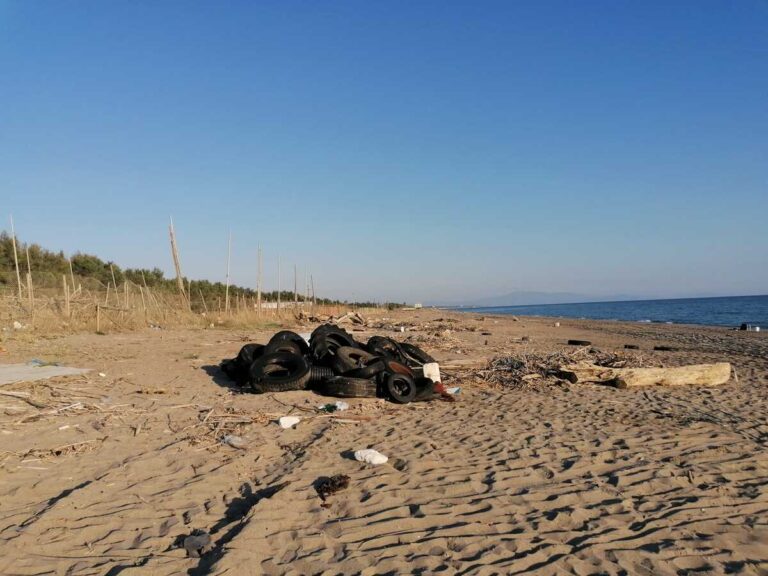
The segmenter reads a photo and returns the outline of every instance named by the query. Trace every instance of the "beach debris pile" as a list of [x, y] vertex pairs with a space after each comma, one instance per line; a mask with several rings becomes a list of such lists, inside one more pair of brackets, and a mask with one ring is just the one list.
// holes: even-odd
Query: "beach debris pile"
[[[382, 336], [373, 336], [364, 343], [357, 342], [351, 334], [335, 324], [323, 324], [314, 330], [307, 340], [297, 333], [286, 330], [274, 334], [267, 344], [250, 343], [243, 346], [235, 358], [223, 360], [220, 366], [223, 372], [240, 386], [255, 393], [278, 392], [309, 389], [328, 396], [343, 397], [379, 397], [401, 404], [436, 399], [453, 400], [441, 384], [439, 367], [432, 357], [416, 345]], [[343, 405], [335, 405], [336, 409], [343, 410]], [[296, 425], [286, 423], [286, 428]]]
[[654, 385], [674, 386], [681, 385], [697, 385], [712, 386], [726, 383], [731, 378], [732, 368], [729, 363], [702, 364], [671, 367], [664, 367], [639, 354], [621, 354], [602, 351], [593, 347], [586, 347], [573, 351], [560, 351], [549, 354], [525, 353], [515, 356], [505, 356], [492, 359], [486, 367], [471, 374], [476, 378], [495, 387], [510, 389], [535, 388], [543, 384], [568, 384], [585, 383], [602, 384], [620, 388]]

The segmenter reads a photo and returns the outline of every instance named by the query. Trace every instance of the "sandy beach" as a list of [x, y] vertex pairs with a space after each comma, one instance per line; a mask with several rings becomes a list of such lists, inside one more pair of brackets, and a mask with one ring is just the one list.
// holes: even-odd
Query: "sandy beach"
[[[149, 330], [119, 334], [45, 337], [20, 332], [3, 341], [0, 363], [27, 362], [34, 358], [92, 369], [88, 374], [2, 386], [0, 400], [0, 573], [5, 575], [402, 574], [768, 574], [768, 334], [737, 332], [720, 328], [590, 321], [519, 318], [425, 310], [381, 313], [406, 332], [355, 327], [359, 340], [376, 333], [416, 342], [445, 365], [445, 384], [462, 387], [457, 401], [397, 405], [376, 399], [351, 399], [344, 416], [318, 413], [314, 408], [330, 400], [308, 391], [261, 395], [239, 393], [216, 368], [247, 342], [265, 342], [278, 326], [260, 330]], [[657, 366], [730, 361], [737, 377], [719, 387], [655, 387], [621, 390], [605, 386], [545, 381], [505, 388], [473, 375], [493, 357], [562, 350], [570, 338], [588, 340], [600, 350], [624, 352], [625, 343], [640, 346], [630, 352]], [[348, 474], [350, 487], [329, 497], [325, 507], [314, 487], [318, 478]], [[197, 559], [178, 544], [196, 529], [212, 535], [211, 551]], [[355, 462], [350, 453], [372, 447], [389, 457], [387, 464], [374, 467]], [[274, 420], [288, 414], [303, 418], [295, 429], [282, 430]], [[244, 439], [236, 448], [219, 441], [223, 430]], [[657, 344], [678, 348], [670, 352], [652, 351]], [[292, 328], [308, 333], [316, 323]]]

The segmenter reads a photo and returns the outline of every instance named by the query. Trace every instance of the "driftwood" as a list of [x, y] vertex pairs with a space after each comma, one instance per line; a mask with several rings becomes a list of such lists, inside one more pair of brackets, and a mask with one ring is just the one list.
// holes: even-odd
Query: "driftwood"
[[591, 363], [582, 362], [574, 365], [564, 367], [559, 372], [558, 376], [573, 383], [580, 382], [591, 382], [612, 385], [618, 388], [624, 388], [636, 386], [657, 385], [671, 386], [690, 385], [714, 386], [726, 383], [731, 377], [731, 363], [725, 363], [690, 365], [670, 368], [614, 368], [598, 366]]

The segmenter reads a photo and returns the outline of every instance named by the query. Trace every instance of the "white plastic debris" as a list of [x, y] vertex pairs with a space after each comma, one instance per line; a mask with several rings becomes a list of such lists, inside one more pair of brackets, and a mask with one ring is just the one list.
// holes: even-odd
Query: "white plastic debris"
[[233, 435], [225, 435], [222, 439], [222, 443], [223, 443], [237, 449], [244, 449], [246, 445], [245, 439], [239, 436]]
[[25, 326], [19, 322], [18, 321], [14, 321], [13, 323], [13, 327], [15, 330], [19, 330], [24, 328]]
[[450, 394], [454, 395], [458, 394], [461, 390], [461, 388], [459, 387], [454, 387], [450, 388], [447, 388], [446, 391], [447, 392]]
[[423, 373], [424, 377], [429, 379], [436, 383], [441, 382], [441, 378], [440, 373], [439, 364], [435, 362], [423, 364]]
[[365, 449], [361, 450], [355, 451], [354, 455], [355, 459], [361, 462], [368, 463], [374, 465], [378, 465], [386, 463], [388, 461], [388, 457], [382, 454], [375, 450], [371, 449]]
[[103, 378], [104, 377], [106, 377], [106, 374], [102, 372], [99, 372], [98, 375]]
[[299, 423], [301, 419], [295, 416], [284, 416], [279, 418], [278, 422], [280, 426], [284, 429], [288, 429], [293, 427]]
[[336, 406], [336, 410], [339, 411], [343, 411], [349, 409], [349, 404], [343, 401], [336, 401], [334, 405]]

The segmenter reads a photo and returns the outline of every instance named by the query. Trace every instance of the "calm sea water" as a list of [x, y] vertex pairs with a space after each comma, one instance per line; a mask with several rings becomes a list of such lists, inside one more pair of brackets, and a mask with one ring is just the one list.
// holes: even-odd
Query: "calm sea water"
[[632, 301], [606, 302], [475, 308], [463, 308], [459, 310], [502, 314], [598, 319], [649, 322], [670, 322], [678, 324], [694, 324], [739, 327], [743, 322], [760, 326], [762, 331], [768, 331], [768, 295], [756, 296]]

